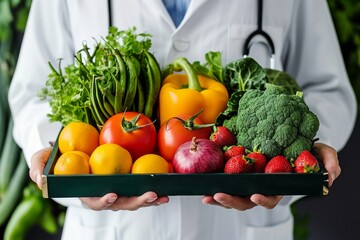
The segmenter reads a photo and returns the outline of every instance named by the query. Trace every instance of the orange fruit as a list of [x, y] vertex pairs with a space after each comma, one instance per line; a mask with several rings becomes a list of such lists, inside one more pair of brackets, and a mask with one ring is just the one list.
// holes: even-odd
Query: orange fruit
[[83, 152], [79, 151], [69, 151], [64, 153], [58, 158], [58, 159], [54, 167], [54, 173], [55, 175], [66, 174], [88, 174], [90, 173], [89, 160], [89, 155]]
[[159, 155], [155, 154], [147, 154], [142, 156], [135, 160], [133, 164], [131, 173], [136, 174], [143, 174], [141, 173], [148, 174], [165, 173], [169, 173], [169, 166], [168, 162], [164, 158]]
[[71, 122], [62, 129], [59, 136], [58, 140], [58, 144], [60, 152], [63, 153], [70, 151], [80, 151], [84, 152], [90, 156], [96, 147], [99, 146], [99, 131], [93, 126], [89, 124], [82, 122]]
[[132, 163], [132, 159], [129, 151], [122, 147], [116, 144], [110, 143], [106, 143], [108, 144], [103, 144], [99, 146], [95, 149], [91, 155], [89, 160], [90, 168], [91, 173], [96, 174], [125, 174], [131, 172]]

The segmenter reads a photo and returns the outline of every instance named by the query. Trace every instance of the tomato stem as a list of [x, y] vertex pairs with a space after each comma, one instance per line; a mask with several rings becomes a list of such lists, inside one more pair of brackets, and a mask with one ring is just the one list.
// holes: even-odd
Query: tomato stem
[[200, 113], [204, 111], [204, 109], [201, 109], [200, 111], [191, 117], [187, 120], [181, 119], [180, 117], [176, 117], [170, 118], [170, 119], [166, 121], [166, 125], [165, 129], [168, 130], [167, 125], [168, 127], [168, 122], [172, 119], [176, 119], [180, 121], [183, 125], [183, 127], [191, 131], [194, 130], [204, 128], [211, 127], [215, 125], [214, 123], [208, 124], [195, 124], [194, 121], [199, 115]]
[[137, 115], [132, 119], [129, 121], [125, 119], [125, 115], [127, 113], [122, 114], [121, 125], [125, 132], [131, 132], [147, 126], [153, 124], [156, 120], [150, 123], [142, 125], [138, 125], [136, 124], [141, 115], [141, 113]]

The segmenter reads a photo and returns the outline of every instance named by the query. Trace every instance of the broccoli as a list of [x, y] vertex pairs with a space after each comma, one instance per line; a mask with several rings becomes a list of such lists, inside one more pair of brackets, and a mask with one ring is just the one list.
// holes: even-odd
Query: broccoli
[[227, 128], [233, 133], [236, 135], [237, 135], [237, 126], [236, 128], [237, 120], [237, 116], [235, 115], [229, 118], [230, 119], [225, 119], [222, 124], [222, 126], [226, 127]]
[[242, 145], [248, 149], [253, 150], [258, 150], [265, 154], [269, 159], [277, 155], [283, 155], [289, 159], [294, 159], [299, 155], [302, 150], [310, 150], [313, 144], [313, 140], [319, 128], [319, 121], [316, 115], [310, 111], [303, 98], [301, 92], [294, 94], [290, 94], [284, 87], [271, 84], [266, 84], [266, 88], [264, 91], [256, 89], [251, 89], [247, 91], [239, 101], [239, 106], [236, 121], [236, 132], [238, 144]]

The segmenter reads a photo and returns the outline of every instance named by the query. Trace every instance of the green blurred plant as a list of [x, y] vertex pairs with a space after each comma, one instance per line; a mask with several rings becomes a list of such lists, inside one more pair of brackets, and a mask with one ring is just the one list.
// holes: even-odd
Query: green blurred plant
[[[357, 98], [358, 106], [360, 103], [360, 37], [360, 0], [328, 0], [329, 7], [333, 18], [334, 23], [340, 43], [342, 52], [345, 62], [349, 77]], [[360, 109], [359, 107], [358, 114], [359, 114]]]
[[[9, 107], [7, 98], [9, 86], [14, 72], [22, 38], [31, 4], [31, 0], [0, 0], [0, 117], [0, 213], [0, 229], [11, 233], [15, 226], [17, 226], [16, 219], [22, 219], [26, 215], [21, 215], [22, 212], [20, 208], [24, 209], [24, 201], [23, 192], [33, 183], [28, 176], [28, 168], [22, 152], [18, 145], [15, 142], [12, 135], [13, 126], [13, 122]], [[28, 219], [33, 219], [34, 225], [38, 225], [46, 232], [50, 234], [55, 234], [58, 230], [58, 225], [55, 225], [54, 220], [64, 209], [58, 207], [59, 205], [51, 200], [37, 197], [37, 201], [43, 206], [41, 213], [41, 217], [33, 216], [33, 214], [28, 215]], [[39, 196], [40, 189], [34, 191], [29, 191], [28, 195]], [[23, 227], [23, 237], [25, 237], [28, 228]], [[49, 218], [53, 220], [51, 227], [49, 224]], [[4, 235], [1, 231], [0, 235]]]

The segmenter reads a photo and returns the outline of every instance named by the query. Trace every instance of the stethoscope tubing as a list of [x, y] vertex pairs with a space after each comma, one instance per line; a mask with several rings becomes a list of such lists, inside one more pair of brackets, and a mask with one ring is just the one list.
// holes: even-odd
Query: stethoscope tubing
[[273, 42], [271, 38], [262, 28], [263, 7], [263, 0], [258, 0], [257, 22], [258, 26], [256, 30], [251, 33], [245, 40], [243, 47], [243, 53], [244, 57], [248, 57], [252, 43], [251, 42], [256, 36], [260, 36], [264, 37], [267, 43], [268, 44], [264, 43], [268, 48], [270, 55], [270, 68], [275, 68], [275, 47]]

